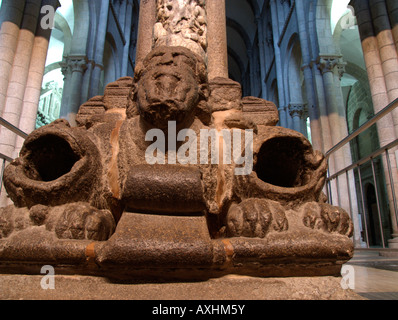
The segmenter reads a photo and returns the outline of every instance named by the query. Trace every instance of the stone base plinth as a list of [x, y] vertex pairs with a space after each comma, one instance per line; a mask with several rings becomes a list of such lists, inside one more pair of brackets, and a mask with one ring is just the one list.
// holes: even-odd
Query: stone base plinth
[[362, 300], [364, 299], [350, 290], [343, 290], [340, 284], [341, 278], [337, 277], [318, 277], [264, 278], [230, 275], [205, 281], [164, 283], [138, 282], [133, 283], [121, 282], [113, 282], [106, 278], [89, 276], [55, 275], [54, 282], [54, 289], [42, 290], [41, 283], [51, 283], [42, 278], [46, 275], [18, 275], [0, 274], [0, 299], [69, 300]]

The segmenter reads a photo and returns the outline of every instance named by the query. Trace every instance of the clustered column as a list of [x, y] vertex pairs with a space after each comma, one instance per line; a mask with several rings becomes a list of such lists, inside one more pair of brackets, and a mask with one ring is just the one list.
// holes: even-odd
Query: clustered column
[[62, 100], [63, 106], [62, 110], [61, 108], [60, 118], [65, 118], [70, 122], [72, 126], [75, 126], [75, 118], [79, 108], [81, 104], [81, 89], [83, 81], [83, 77], [84, 73], [87, 68], [87, 58], [84, 56], [70, 56], [67, 58], [67, 62], [64, 66], [63, 70], [65, 77], [65, 88], [68, 83], [68, 90], [67, 101]]
[[[32, 0], [20, 1], [4, 0], [1, 20], [0, 43], [1, 50], [0, 57], [0, 100], [1, 116], [15, 126], [30, 132], [34, 127], [35, 117], [31, 115], [36, 113], [40, 94], [42, 76], [44, 71], [50, 31], [42, 29], [40, 19], [44, 17], [40, 13], [41, 6], [51, 5], [56, 9], [59, 5], [59, 1], [39, 0]], [[0, 152], [11, 157], [15, 156], [14, 152], [17, 141], [17, 136], [6, 128], [0, 128]]]
[[[354, 8], [358, 23], [362, 44], [363, 52], [367, 70], [375, 113], [377, 113], [398, 97], [398, 59], [396, 41], [394, 38], [390, 20], [392, 16], [392, 11], [388, 13], [387, 8], [396, 10], [396, 1], [374, 0], [362, 1], [364, 0], [352, 0], [351, 4]], [[398, 135], [398, 111], [396, 108], [392, 114], [386, 116], [378, 122], [378, 132], [381, 146], [386, 145], [396, 139]], [[394, 248], [398, 248], [398, 229], [389, 177], [387, 161], [384, 156], [383, 161], [385, 172], [393, 229], [393, 235], [394, 239], [390, 240], [389, 247]], [[397, 164], [395, 154], [391, 151], [389, 154], [392, 171], [393, 181], [395, 192], [397, 198], [398, 184]]]
[[319, 117], [316, 107], [314, 87], [312, 72], [311, 67], [311, 57], [309, 45], [308, 35], [308, 31], [306, 26], [305, 11], [304, 7], [303, 0], [296, 0], [296, 11], [299, 31], [300, 43], [305, 44], [300, 46], [302, 55], [303, 63], [302, 70], [304, 75], [304, 79], [307, 99], [309, 104], [308, 109], [310, 120], [312, 137], [312, 141], [313, 145], [316, 150], [323, 150], [322, 133]]
[[[42, 79], [44, 72], [49, 40], [51, 32], [50, 28], [44, 29], [40, 23], [46, 14], [40, 12], [42, 6], [51, 5], [56, 10], [60, 4], [57, 0], [3, 0], [0, 21], [1, 25], [0, 36], [0, 116], [16, 127], [28, 133], [32, 131], [35, 127], [37, 108], [41, 90]], [[0, 127], [0, 152], [12, 158], [16, 156], [23, 141], [5, 127]], [[0, 201], [2, 206], [8, 203], [3, 192]]]
[[[278, 87], [279, 105], [279, 109], [278, 109], [280, 117], [280, 126], [287, 127], [287, 117], [285, 101], [284, 94], [284, 87], [283, 78], [282, 65], [279, 45], [277, 44], [279, 37], [279, 25], [277, 19], [272, 19], [272, 27], [274, 43], [275, 61], [276, 67], [277, 81]], [[270, 5], [273, 17], [278, 17], [278, 13], [276, 0], [271, 0]]]

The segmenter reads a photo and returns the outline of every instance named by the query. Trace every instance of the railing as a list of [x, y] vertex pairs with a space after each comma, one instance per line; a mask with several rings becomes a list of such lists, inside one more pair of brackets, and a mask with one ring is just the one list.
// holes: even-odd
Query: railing
[[[349, 208], [343, 208], [350, 211], [351, 218], [355, 214], [359, 214], [362, 220], [363, 237], [367, 247], [376, 246], [381, 246], [386, 249], [385, 227], [383, 226], [382, 205], [386, 208], [388, 218], [392, 218], [388, 215], [393, 212], [397, 222], [398, 218], [397, 197], [395, 192], [393, 175], [398, 173], [392, 171], [390, 156], [390, 152], [398, 146], [398, 138], [365, 157], [355, 162], [343, 169], [331, 175], [329, 173], [326, 182], [326, 190], [329, 203], [334, 204], [334, 198], [340, 198], [339, 195], [333, 194], [332, 187], [333, 182], [338, 185], [338, 178], [344, 178], [348, 192]], [[332, 155], [352, 141], [362, 133], [370, 128], [374, 125], [382, 118], [393, 111], [398, 105], [398, 98], [386, 107], [375, 115], [368, 121], [332, 148], [325, 154], [328, 160]], [[363, 171], [364, 166], [368, 167], [368, 172], [371, 172], [371, 177], [366, 179], [374, 184], [374, 188], [377, 216], [371, 216], [370, 209], [366, 205], [366, 196], [363, 184]], [[378, 232], [381, 239], [380, 244], [371, 243], [370, 240], [372, 230], [374, 235], [376, 226], [368, 223], [378, 219]], [[381, 156], [382, 160], [379, 167], [383, 168], [377, 176], [375, 163], [376, 164]], [[356, 194], [352, 194], [352, 185], [354, 185]], [[354, 178], [354, 182], [350, 184], [350, 175]], [[395, 222], [390, 219], [391, 224]], [[379, 177], [383, 177], [383, 182]], [[384, 194], [381, 193], [384, 188]], [[387, 197], [388, 201], [384, 201]], [[386, 189], [389, 185], [389, 190]]]
[[[7, 121], [0, 117], [0, 125], [10, 130], [11, 131], [24, 139], [29, 135], [27, 134]], [[1, 166], [0, 177], [0, 195], [2, 191], [3, 181], [3, 176], [5, 167], [7, 162], [12, 162], [13, 160], [12, 158], [8, 156], [1, 153], [0, 154], [0, 158], [2, 162]]]

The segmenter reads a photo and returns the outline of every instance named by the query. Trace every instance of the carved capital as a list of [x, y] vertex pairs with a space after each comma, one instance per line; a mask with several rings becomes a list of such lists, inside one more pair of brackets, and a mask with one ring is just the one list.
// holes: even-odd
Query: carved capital
[[334, 69], [337, 65], [339, 61], [339, 57], [335, 56], [320, 56], [317, 63], [319, 70], [324, 74], [328, 72], [334, 72]]
[[71, 74], [71, 69], [67, 62], [62, 62], [60, 63], [61, 69], [61, 71], [65, 78]]
[[345, 68], [347, 64], [346, 61], [345, 63], [341, 57], [338, 62], [336, 68], [337, 66], [337, 70], [340, 81], [341, 80], [346, 70]]
[[306, 109], [304, 104], [302, 103], [290, 103], [288, 107], [288, 110], [291, 117], [297, 117], [301, 118], [304, 116]]
[[347, 63], [343, 60], [341, 56], [329, 55], [331, 56], [325, 55], [318, 57], [317, 64], [318, 69], [324, 74], [328, 72], [337, 72], [337, 75], [338, 74], [340, 81], [343, 76], [345, 72], [345, 67]]
[[84, 73], [87, 68], [87, 64], [88, 62], [86, 57], [80, 56], [69, 56], [68, 59], [67, 63], [72, 73], [77, 72]]
[[69, 56], [71, 57], [67, 57], [64, 61], [60, 63], [61, 69], [61, 71], [65, 78], [69, 76], [75, 72], [79, 72], [83, 74], [87, 68], [88, 63], [87, 58], [82, 56]]

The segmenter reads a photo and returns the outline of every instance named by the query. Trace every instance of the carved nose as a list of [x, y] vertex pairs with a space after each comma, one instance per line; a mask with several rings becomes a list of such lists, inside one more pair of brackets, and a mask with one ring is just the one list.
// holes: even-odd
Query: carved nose
[[156, 82], [156, 87], [159, 95], [160, 94], [169, 96], [174, 94], [178, 83], [178, 79], [175, 77], [168, 75], [162, 75], [162, 76], [158, 78]]

